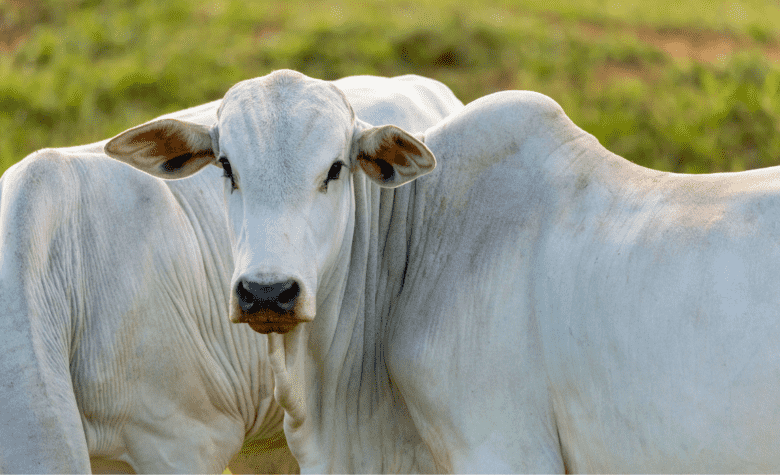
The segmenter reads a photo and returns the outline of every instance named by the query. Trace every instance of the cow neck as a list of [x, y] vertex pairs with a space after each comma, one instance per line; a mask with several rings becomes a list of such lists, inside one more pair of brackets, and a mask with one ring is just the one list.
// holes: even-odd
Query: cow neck
[[422, 445], [404, 402], [388, 373], [385, 357], [385, 343], [393, 300], [403, 285], [409, 233], [409, 211], [414, 203], [414, 185], [408, 185], [393, 189], [381, 189], [360, 175], [353, 176], [355, 207], [351, 229], [342, 251], [344, 265], [330, 276], [327, 282], [319, 287], [317, 314], [313, 322], [301, 325], [285, 335], [269, 334], [269, 354], [276, 382], [275, 396], [285, 411], [285, 432], [289, 446], [303, 470], [319, 472], [417, 472], [428, 469], [430, 457]]

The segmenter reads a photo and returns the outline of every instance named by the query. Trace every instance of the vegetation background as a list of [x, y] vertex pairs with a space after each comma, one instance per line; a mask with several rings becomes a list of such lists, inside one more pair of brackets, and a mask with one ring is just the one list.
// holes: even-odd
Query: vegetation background
[[505, 88], [535, 90], [555, 98], [577, 125], [596, 135], [607, 148], [639, 164], [661, 170], [697, 173], [748, 169], [776, 165], [780, 156], [780, 1], [776, 0], [572, 0], [542, 1], [412, 0], [285, 2], [231, 0], [0, 0], [0, 172], [36, 149], [87, 143], [106, 138], [161, 114], [217, 99], [235, 82], [287, 67], [326, 80], [357, 74], [395, 75], [414, 73], [442, 80], [465, 102]]

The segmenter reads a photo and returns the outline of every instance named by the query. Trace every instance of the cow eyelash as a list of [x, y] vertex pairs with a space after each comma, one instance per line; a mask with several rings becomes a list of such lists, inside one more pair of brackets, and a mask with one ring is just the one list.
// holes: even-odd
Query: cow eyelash
[[327, 191], [327, 187], [330, 181], [337, 180], [339, 179], [341, 171], [345, 165], [342, 161], [336, 161], [331, 167], [328, 172], [327, 178], [323, 181], [322, 190], [323, 192]]
[[229, 179], [231, 184], [232, 190], [237, 189], [232, 169], [226, 157], [223, 156], [218, 159], [218, 161], [223, 169], [223, 177]]

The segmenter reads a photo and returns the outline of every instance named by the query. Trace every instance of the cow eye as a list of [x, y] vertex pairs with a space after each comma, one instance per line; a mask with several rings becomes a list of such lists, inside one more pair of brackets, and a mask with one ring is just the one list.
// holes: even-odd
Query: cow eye
[[338, 161], [333, 164], [329, 170], [327, 177], [323, 183], [322, 191], [327, 191], [327, 187], [329, 182], [338, 179], [340, 175], [341, 171], [344, 166], [344, 162]]
[[218, 159], [218, 161], [223, 169], [223, 177], [228, 178], [230, 181], [232, 190], [235, 190], [237, 188], [231, 166], [230, 165], [226, 157], [223, 156]]

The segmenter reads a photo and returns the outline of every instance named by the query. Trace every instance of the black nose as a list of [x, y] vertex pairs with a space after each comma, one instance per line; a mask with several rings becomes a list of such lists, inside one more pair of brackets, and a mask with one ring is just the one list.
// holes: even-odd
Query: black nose
[[300, 291], [299, 285], [293, 280], [273, 284], [269, 285], [265, 285], [243, 279], [239, 281], [236, 291], [239, 305], [242, 311], [246, 313], [254, 313], [261, 310], [269, 310], [281, 313], [289, 312], [293, 307]]

